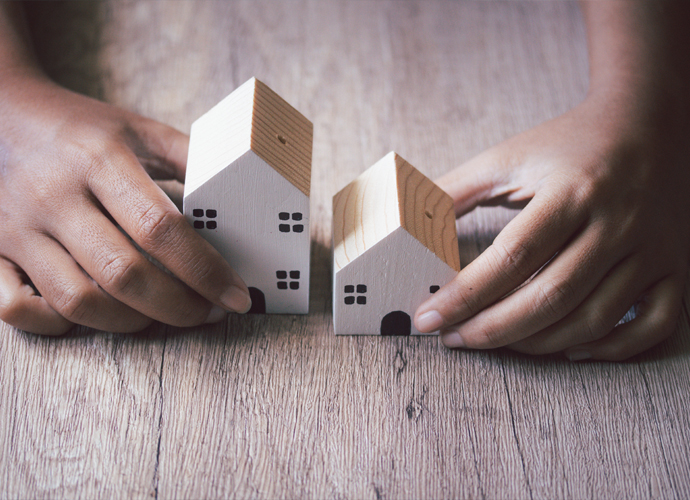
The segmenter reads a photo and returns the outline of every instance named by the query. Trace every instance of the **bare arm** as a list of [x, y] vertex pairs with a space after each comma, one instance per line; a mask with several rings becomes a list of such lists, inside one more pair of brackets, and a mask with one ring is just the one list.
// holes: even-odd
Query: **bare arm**
[[37, 66], [30, 47], [30, 43], [27, 29], [23, 17], [23, 11], [20, 4], [16, 2], [3, 2], [0, 6], [0, 68], [4, 71], [25, 67], [32, 67], [37, 70]]
[[[645, 0], [582, 1], [588, 31], [590, 60], [590, 88], [586, 100], [566, 114], [509, 139], [447, 174], [439, 182], [454, 198], [458, 217], [480, 205], [525, 206], [524, 210], [498, 235], [493, 245], [418, 309], [415, 321], [421, 332], [442, 328], [442, 340], [448, 347], [485, 348], [505, 346], [535, 355], [563, 351], [571, 359], [624, 359], [647, 349], [673, 333], [680, 311], [690, 252], [690, 179], [688, 139], [688, 69], [685, 62], [690, 41], [684, 20], [690, 19], [687, 1], [649, 2]], [[624, 325], [616, 325], [630, 307], [639, 304], [637, 319]]]

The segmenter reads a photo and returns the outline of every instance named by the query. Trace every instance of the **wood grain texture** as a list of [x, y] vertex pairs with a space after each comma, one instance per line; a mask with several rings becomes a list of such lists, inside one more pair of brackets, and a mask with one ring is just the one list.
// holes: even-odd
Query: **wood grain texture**
[[254, 121], [252, 137], [252, 149], [262, 158], [308, 197], [310, 193], [311, 169], [313, 142], [313, 124], [266, 85], [255, 79], [256, 85], [254, 104]]
[[[33, 21], [45, 38], [38, 45], [54, 76], [65, 84], [188, 131], [193, 120], [255, 74], [314, 122], [311, 231], [312, 243], [311, 315], [303, 317], [230, 317], [225, 324], [184, 330], [157, 325], [136, 336], [79, 330], [63, 339], [37, 338], [0, 325], [0, 498], [120, 497], [131, 498], [684, 498], [690, 497], [690, 414], [687, 410], [690, 362], [689, 293], [677, 331], [669, 341], [628, 363], [569, 363], [558, 357], [533, 358], [506, 352], [448, 352], [433, 338], [334, 337], [330, 324], [330, 197], [391, 149], [436, 177], [493, 143], [567, 110], [586, 95], [587, 73], [584, 27], [574, 2], [400, 0], [318, 1], [138, 1], [37, 4]], [[514, 212], [488, 208], [459, 220], [460, 261], [464, 266], [483, 250]]]

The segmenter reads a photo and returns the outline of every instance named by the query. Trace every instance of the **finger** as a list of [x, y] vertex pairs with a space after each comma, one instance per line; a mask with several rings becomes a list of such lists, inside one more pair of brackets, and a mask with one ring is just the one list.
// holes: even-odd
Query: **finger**
[[32, 278], [34, 284], [48, 304], [61, 316], [70, 322], [101, 330], [117, 332], [133, 332], [140, 331], [152, 322], [152, 320], [115, 299], [89, 278], [75, 261], [59, 243], [51, 238], [43, 237], [32, 245], [32, 259], [20, 260], [20, 264]]
[[591, 225], [564, 249], [527, 284], [459, 325], [451, 327], [442, 334], [442, 340], [448, 347], [491, 348], [507, 345], [529, 337], [559, 321], [581, 304], [611, 268], [613, 264], [612, 257], [606, 257], [606, 251], [601, 249], [600, 237], [601, 232], [597, 225]]
[[512, 163], [511, 156], [504, 155], [499, 147], [495, 147], [478, 155], [436, 180], [437, 185], [449, 194], [454, 201], [455, 211], [457, 217], [469, 212], [487, 200], [504, 197], [509, 193], [515, 190], [515, 186], [506, 185], [507, 179], [505, 173], [511, 169], [506, 168], [506, 159]]
[[670, 336], [676, 328], [682, 305], [682, 299], [685, 282], [682, 274], [670, 276], [656, 284], [648, 291], [639, 307], [636, 318], [631, 321], [615, 327], [611, 333], [600, 340], [575, 346], [565, 351], [564, 354], [573, 361], [587, 359], [618, 361], [623, 360], [640, 353], [650, 348]]
[[573, 311], [561, 320], [537, 333], [509, 346], [512, 350], [532, 354], [544, 354], [558, 352], [579, 344], [596, 341], [608, 335], [653, 281], [645, 278], [645, 266], [640, 258], [631, 257], [621, 262], [609, 273], [589, 296]]
[[466, 320], [489, 306], [522, 284], [556, 254], [582, 225], [585, 219], [584, 213], [579, 213], [560, 198], [556, 200], [540, 193], [530, 204], [502, 230], [492, 245], [453, 279], [419, 307], [415, 315], [415, 325], [420, 332], [432, 332]]
[[249, 310], [251, 303], [247, 287], [239, 276], [213, 247], [193, 229], [172, 202], [149, 177], [141, 166], [127, 152], [123, 152], [119, 157], [107, 162], [95, 178], [90, 180], [90, 188], [109, 213], [143, 250], [156, 259], [185, 283], [208, 300], [228, 310], [244, 313]]
[[222, 319], [217, 308], [214, 309], [211, 303], [175, 278], [157, 267], [142, 255], [120, 231], [99, 211], [94, 206], [85, 204], [75, 212], [81, 214], [82, 220], [64, 222], [52, 229], [55, 236], [85, 271], [112, 297], [142, 315], [175, 326], [191, 326]]
[[153, 120], [133, 115], [131, 122], [133, 128], [132, 133], [128, 139], [128, 144], [150, 176], [156, 179], [174, 179], [184, 183], [189, 143], [189, 136], [171, 127]]
[[36, 294], [34, 290], [27, 282], [21, 270], [14, 264], [4, 258], [0, 257], [0, 320], [17, 328], [29, 332], [44, 335], [62, 335], [72, 328], [73, 324], [58, 314], [48, 303], [44, 298]]

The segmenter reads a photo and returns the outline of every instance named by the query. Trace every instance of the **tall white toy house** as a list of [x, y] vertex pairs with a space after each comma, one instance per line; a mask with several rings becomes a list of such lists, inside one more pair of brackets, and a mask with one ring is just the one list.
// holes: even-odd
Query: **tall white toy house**
[[309, 302], [310, 251], [309, 212], [313, 124], [258, 79], [253, 77], [192, 124], [184, 194], [184, 214], [199, 234], [212, 244], [241, 276], [249, 288], [253, 304], [250, 312], [307, 314]]
[[335, 333], [341, 335], [365, 334], [372, 335], [419, 335], [411, 320], [417, 308], [442, 286], [449, 282], [460, 270], [460, 264], [453, 201], [444, 191], [395, 153], [391, 152], [339, 192], [333, 199], [333, 312]]

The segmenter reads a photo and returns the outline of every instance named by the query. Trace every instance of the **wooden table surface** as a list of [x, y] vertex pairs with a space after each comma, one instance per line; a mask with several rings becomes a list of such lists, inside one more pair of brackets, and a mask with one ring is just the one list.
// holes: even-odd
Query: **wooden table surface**
[[[79, 328], [63, 338], [41, 338], [0, 324], [0, 498], [220, 498], [686, 498], [690, 497], [689, 294], [675, 336], [657, 348], [627, 363], [571, 363], [560, 357], [528, 357], [502, 350], [491, 352], [450, 352], [435, 338], [334, 337], [332, 329], [330, 274], [331, 198], [337, 191], [390, 150], [395, 150], [433, 179], [496, 142], [567, 110], [584, 98], [587, 86], [585, 30], [577, 5], [569, 2], [399, 0], [171, 1], [35, 4], [31, 23], [40, 35], [38, 48], [52, 75], [65, 85], [188, 131], [192, 121], [252, 75], [259, 77], [314, 122], [311, 313], [307, 316], [232, 316], [223, 324], [181, 330], [157, 324], [140, 334], [122, 335]], [[458, 224], [463, 266], [482, 251], [514, 213], [500, 209], [484, 209], [463, 218]]]

